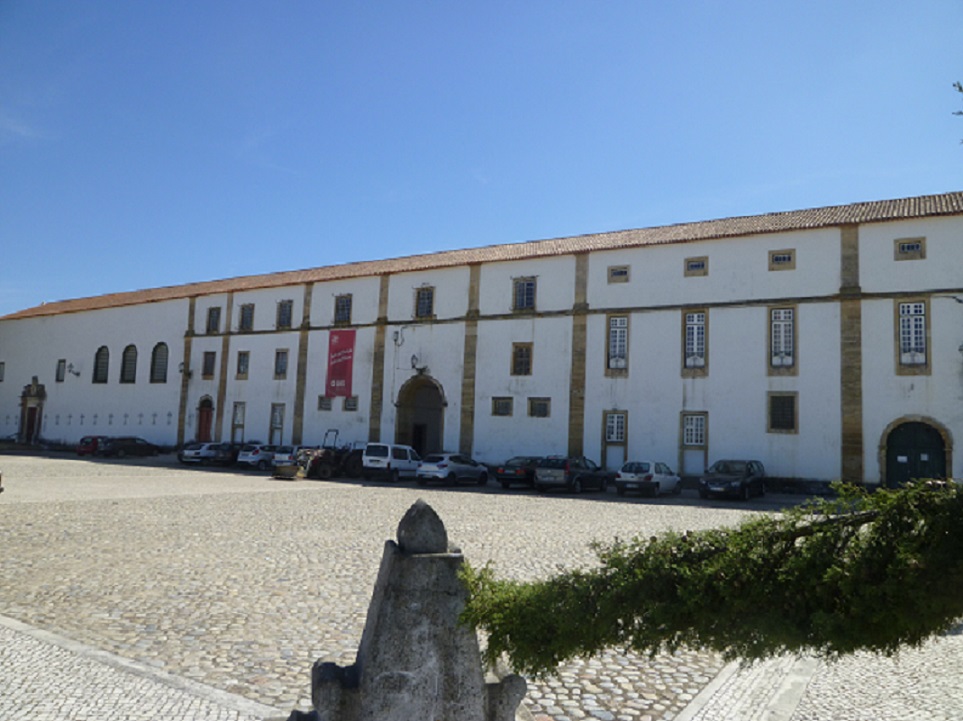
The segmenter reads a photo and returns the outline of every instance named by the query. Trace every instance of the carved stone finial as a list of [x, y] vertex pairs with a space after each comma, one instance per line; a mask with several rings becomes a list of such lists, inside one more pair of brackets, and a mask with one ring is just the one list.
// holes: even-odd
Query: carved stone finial
[[419, 499], [410, 507], [401, 520], [398, 527], [397, 536], [399, 547], [405, 554], [420, 554], [443, 553], [448, 552], [448, 541], [447, 532], [442, 521], [435, 511], [423, 500]]

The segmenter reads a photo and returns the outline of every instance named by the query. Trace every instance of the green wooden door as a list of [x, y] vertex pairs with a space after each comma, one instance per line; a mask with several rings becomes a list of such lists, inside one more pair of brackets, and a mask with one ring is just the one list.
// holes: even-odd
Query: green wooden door
[[946, 478], [945, 454], [945, 444], [939, 432], [931, 426], [920, 422], [903, 423], [891, 431], [887, 440], [886, 463], [886, 486], [891, 487], [898, 487], [913, 479]]

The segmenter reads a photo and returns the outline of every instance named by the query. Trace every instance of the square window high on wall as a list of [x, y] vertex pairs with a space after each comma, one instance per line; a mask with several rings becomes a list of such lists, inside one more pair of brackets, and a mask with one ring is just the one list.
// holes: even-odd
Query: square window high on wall
[[514, 312], [519, 312], [534, 311], [536, 306], [536, 279], [533, 277], [523, 277], [513, 279], [513, 303], [512, 308]]
[[429, 286], [423, 286], [415, 290], [415, 302], [414, 315], [416, 319], [431, 319], [434, 315], [434, 308], [433, 304], [434, 298], [434, 288]]
[[337, 325], [347, 325], [351, 323], [352, 309], [352, 294], [343, 294], [335, 296], [334, 313], [334, 323]]

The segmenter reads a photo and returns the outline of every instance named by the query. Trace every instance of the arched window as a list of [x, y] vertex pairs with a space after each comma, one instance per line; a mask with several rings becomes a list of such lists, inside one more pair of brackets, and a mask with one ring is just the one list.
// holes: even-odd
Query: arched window
[[137, 350], [135, 345], [128, 345], [123, 352], [120, 379], [120, 383], [134, 383], [136, 379]]
[[109, 349], [105, 346], [101, 346], [97, 351], [95, 355], [92, 383], [107, 383], [108, 378], [109, 358]]
[[168, 358], [169, 354], [167, 344], [162, 342], [156, 344], [153, 349], [151, 358], [150, 383], [166, 383], [167, 377]]

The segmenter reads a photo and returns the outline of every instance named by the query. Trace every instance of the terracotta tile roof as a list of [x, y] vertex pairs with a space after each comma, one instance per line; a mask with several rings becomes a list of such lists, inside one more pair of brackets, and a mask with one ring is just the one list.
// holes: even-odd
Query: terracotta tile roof
[[226, 279], [52, 302], [3, 316], [2, 320], [29, 318], [188, 298], [194, 296], [259, 289], [401, 272], [483, 263], [556, 256], [599, 250], [614, 249], [821, 228], [852, 224], [963, 214], [963, 191], [950, 193], [730, 218], [671, 225], [449, 251]]

